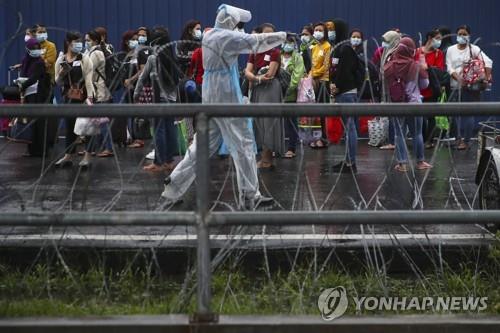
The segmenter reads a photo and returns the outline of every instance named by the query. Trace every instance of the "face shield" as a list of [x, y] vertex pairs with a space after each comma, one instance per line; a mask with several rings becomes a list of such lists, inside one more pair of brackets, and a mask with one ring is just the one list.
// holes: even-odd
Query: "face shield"
[[215, 28], [218, 28], [230, 30], [234, 30], [238, 23], [242, 22], [245, 23], [250, 21], [252, 17], [249, 11], [232, 6], [224, 4], [218, 8], [216, 17]]

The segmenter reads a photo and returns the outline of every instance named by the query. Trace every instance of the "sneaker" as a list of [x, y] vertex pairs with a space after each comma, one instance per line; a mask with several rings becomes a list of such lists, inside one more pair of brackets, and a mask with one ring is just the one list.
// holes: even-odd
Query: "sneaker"
[[345, 174], [353, 173], [357, 173], [357, 169], [356, 164], [348, 165], [347, 166], [346, 162], [340, 162], [332, 167], [332, 171], [335, 173], [347, 173]]
[[146, 155], [146, 159], [150, 160], [154, 160], [155, 156], [155, 150], [152, 150], [151, 152]]
[[260, 207], [268, 205], [274, 203], [274, 199], [270, 197], [267, 197], [260, 195], [252, 199], [246, 198], [243, 207], [240, 207], [240, 210], [247, 211], [253, 211]]
[[164, 179], [164, 190], [161, 195], [162, 198], [166, 199], [166, 203], [170, 205], [171, 204], [176, 204], [182, 202], [182, 199], [178, 197], [178, 193], [177, 192], [171, 184], [171, 177], [169, 176]]

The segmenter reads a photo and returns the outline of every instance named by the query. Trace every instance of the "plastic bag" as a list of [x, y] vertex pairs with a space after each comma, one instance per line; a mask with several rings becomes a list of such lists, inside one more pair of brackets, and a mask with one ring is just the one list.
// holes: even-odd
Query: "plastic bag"
[[315, 95], [314, 90], [313, 79], [309, 77], [306, 77], [301, 79], [298, 86], [297, 101], [297, 103], [315, 103]]

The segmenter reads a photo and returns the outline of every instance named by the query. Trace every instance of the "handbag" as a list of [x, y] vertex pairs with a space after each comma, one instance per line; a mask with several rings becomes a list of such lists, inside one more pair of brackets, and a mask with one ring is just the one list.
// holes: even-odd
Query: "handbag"
[[133, 119], [132, 126], [132, 134], [134, 138], [134, 139], [141, 140], [147, 140], [151, 139], [151, 128], [149, 119], [138, 117]]
[[[436, 127], [440, 129], [441, 130], [449, 131], [449, 121], [447, 116], [436, 116], [435, 119]], [[443, 88], [443, 91], [440, 97], [439, 98], [439, 103], [446, 103], [447, 99], [447, 95], [445, 90]]]
[[9, 125], [10, 128], [10, 132], [7, 138], [10, 141], [17, 143], [32, 144], [33, 135], [32, 124], [27, 118], [14, 118]]
[[298, 87], [297, 99], [297, 103], [315, 103], [316, 96], [315, 95], [314, 90], [313, 79], [310, 77], [305, 77], [300, 80]]
[[485, 65], [484, 60], [479, 55], [474, 59], [471, 46], [469, 44], [470, 60], [464, 64], [462, 72], [462, 80], [466, 83], [466, 87], [470, 90], [475, 91], [482, 91], [486, 90], [488, 83], [486, 80]]
[[82, 87], [80, 87], [81, 82], [83, 82], [83, 78], [77, 83], [72, 83], [71, 77], [71, 73], [68, 73], [69, 82], [70, 86], [66, 94], [67, 99], [74, 101], [78, 101], [83, 102], [87, 97], [87, 95], [85, 91]]
[[100, 118], [83, 118], [81, 117], [76, 119], [74, 128], [74, 132], [76, 135], [83, 136], [92, 136], [100, 134]]
[[369, 140], [368, 145], [375, 147], [382, 145], [386, 140], [388, 136], [389, 121], [388, 117], [376, 117], [372, 120], [368, 120], [368, 126]]

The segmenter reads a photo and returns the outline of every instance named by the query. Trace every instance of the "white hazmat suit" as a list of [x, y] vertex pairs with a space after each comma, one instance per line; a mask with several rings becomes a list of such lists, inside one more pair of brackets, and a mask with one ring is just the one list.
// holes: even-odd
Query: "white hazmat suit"
[[[244, 103], [239, 81], [238, 58], [239, 54], [259, 53], [267, 51], [284, 43], [287, 35], [285, 32], [254, 34], [247, 34], [234, 30], [240, 21], [245, 23], [251, 21], [251, 12], [224, 4], [218, 8], [216, 20], [214, 29], [208, 32], [203, 36], [202, 45], [204, 76], [202, 91], [202, 104], [227, 103]], [[247, 118], [214, 118], [210, 120], [209, 131], [209, 147], [211, 156], [216, 153], [222, 141], [224, 141], [235, 164], [239, 193], [240, 207], [250, 200], [254, 202], [262, 198], [260, 193], [254, 149], [255, 142], [254, 133], [249, 127]], [[165, 189], [161, 196], [174, 202], [179, 200], [182, 195], [187, 191], [195, 179], [196, 155], [196, 134], [194, 140], [190, 146], [183, 160], [179, 163], [166, 182]]]

